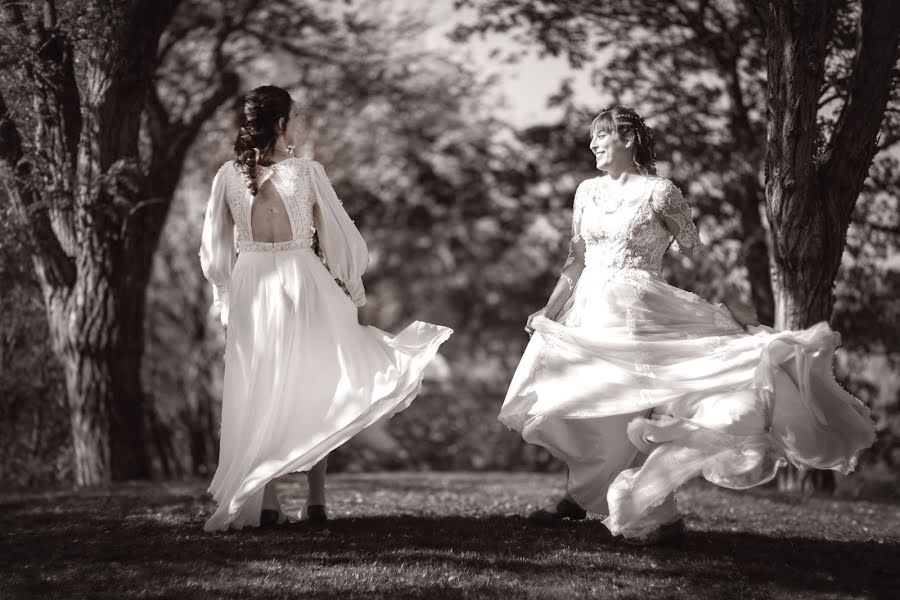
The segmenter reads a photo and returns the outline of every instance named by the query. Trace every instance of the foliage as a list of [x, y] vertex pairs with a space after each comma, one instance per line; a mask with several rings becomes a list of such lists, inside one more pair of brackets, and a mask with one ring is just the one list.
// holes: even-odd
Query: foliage
[[[722, 294], [725, 287], [737, 284], [756, 305], [765, 323], [771, 297], [765, 223], [760, 219], [766, 115], [766, 6], [755, 2], [677, 0], [663, 4], [641, 0], [616, 0], [601, 3], [584, 0], [518, 2], [514, 0], [460, 0], [456, 5], [476, 9], [478, 18], [456, 30], [457, 39], [465, 40], [475, 35], [509, 37], [540, 53], [566, 56], [573, 66], [590, 70], [597, 91], [612, 102], [630, 104], [646, 115], [657, 136], [662, 173], [680, 183], [699, 210], [704, 239], [713, 250], [709, 263], [691, 274], [670, 261], [670, 280], [712, 299]], [[834, 321], [856, 363], [896, 365], [895, 299], [900, 295], [893, 265], [900, 236], [895, 224], [872, 222], [892, 213], [890, 198], [896, 195], [896, 144], [900, 137], [900, 95], [895, 91], [900, 69], [892, 69], [892, 89], [879, 135], [876, 158], [851, 227], [843, 269], [839, 272]], [[818, 104], [818, 161], [828, 152], [840, 162], [841, 148], [828, 150], [836, 125], [849, 101], [857, 53], [860, 46], [860, 1], [838, 3], [835, 27], [829, 41], [824, 81]], [[869, 387], [878, 390], [873, 404], [884, 448], [896, 448], [899, 431], [894, 418], [897, 400], [894, 378], [868, 367], [845, 378], [850, 390], [870, 398]], [[583, 129], [591, 113], [566, 82], [555, 99], [566, 108], [565, 124], [574, 116]], [[578, 136], [580, 127], [571, 127], [567, 136]], [[889, 456], [893, 450], [877, 451], [873, 455]], [[814, 210], [835, 212], [835, 207], [820, 207]]]
[[[228, 158], [236, 129], [238, 91], [271, 81], [289, 87], [305, 109], [309, 134], [299, 152], [321, 161], [371, 248], [367, 315], [376, 326], [393, 331], [415, 318], [445, 324], [456, 330], [419, 399], [386, 426], [404, 452], [387, 456], [358, 441], [333, 455], [332, 469], [354, 471], [382, 468], [559, 470], [559, 463], [504, 428], [494, 419], [525, 343], [524, 318], [545, 302], [565, 256], [575, 186], [595, 173], [587, 147], [587, 126], [596, 109], [565, 86], [554, 100], [565, 109], [560, 121], [520, 128], [498, 121], [485, 101], [493, 86], [460, 57], [428, 49], [422, 36], [428, 26], [415, 12], [393, 9], [391, 3], [326, 5], [296, 0], [270, 3], [190, 1], [183, 5], [162, 39], [156, 91], [146, 112], [147, 130], [166, 123], [186, 131], [196, 125], [193, 137], [172, 138], [171, 145], [189, 144], [183, 163], [168, 166], [181, 174], [154, 260], [148, 293], [146, 358], [143, 368], [148, 436], [157, 475], [208, 475], [215, 465], [224, 335], [210, 308], [210, 295], [197, 261], [200, 229], [212, 174]], [[762, 40], [765, 34], [750, 2], [711, 2], [708, 7], [732, 6], [723, 18], [694, 22], [676, 12], [680, 3], [618, 2], [503, 2], [488, 2], [476, 28], [520, 33], [527, 46], [569, 56], [575, 64], [593, 69], [601, 93], [644, 110], [657, 132], [661, 174], [674, 178], [698, 209], [698, 222], [710, 254], [703, 264], [690, 265], [677, 256], [666, 257], [665, 275], [675, 284], [719, 301], [733, 285], [751, 298], [747, 261], [756, 244], [747, 228], [759, 226], [761, 147], [764, 133]], [[834, 325], [843, 332], [846, 350], [838, 369], [850, 389], [873, 406], [881, 438], [871, 457], [896, 466], [898, 399], [885, 369], [896, 375], [897, 272], [896, 191], [896, 161], [883, 151], [857, 209], [837, 290]], [[37, 369], [54, 363], [45, 344], [31, 343], [21, 365], [4, 371], [0, 389], [11, 424], [5, 481], [40, 482], [66, 460], [66, 414], [51, 410], [60, 397], [59, 370]], [[2, 274], [18, 281], [15, 294], [4, 295], [3, 330], [16, 339], [45, 327], [27, 255], [3, 241]], [[242, 75], [230, 94], [210, 109], [207, 95], [227, 73]], [[828, 73], [837, 90], [846, 67], [836, 58]], [[835, 56], [853, 46], [851, 27], [836, 42]], [[896, 128], [890, 112], [881, 143], [889, 145]], [[212, 111], [199, 125], [192, 117], [201, 106]], [[822, 108], [823, 124], [838, 110], [833, 103]], [[737, 67], [732, 81], [721, 62]], [[638, 12], [613, 18], [612, 9]], [[47, 373], [44, 384], [30, 376], [35, 372]], [[756, 226], [746, 202], [755, 202]]]

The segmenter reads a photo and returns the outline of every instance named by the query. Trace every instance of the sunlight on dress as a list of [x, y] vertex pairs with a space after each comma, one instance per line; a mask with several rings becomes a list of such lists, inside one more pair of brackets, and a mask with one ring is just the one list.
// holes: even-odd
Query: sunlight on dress
[[[357, 322], [357, 308], [366, 302], [361, 278], [368, 260], [366, 244], [339, 201], [321, 165], [311, 160], [291, 158], [259, 171], [258, 186], [270, 179], [286, 208], [294, 238], [289, 241], [272, 243], [254, 241], [250, 230], [252, 197], [241, 175], [230, 160], [216, 174], [206, 214], [200, 256], [204, 274], [214, 287], [214, 299], [227, 329], [219, 464], [209, 489], [218, 506], [203, 528], [209, 531], [258, 525], [264, 485], [286, 473], [309, 470], [327, 454], [370, 425], [409, 406], [420, 389], [424, 370], [453, 331], [446, 327], [416, 321], [395, 336]], [[317, 233], [325, 264], [312, 249]], [[349, 291], [349, 298], [334, 280], [339, 279]]]
[[803, 331], [778, 331], [764, 326], [742, 328], [723, 305], [711, 304], [694, 294], [668, 285], [660, 276], [661, 260], [673, 238], [684, 248], [701, 246], [689, 207], [677, 187], [665, 179], [649, 178], [643, 192], [634, 198], [603, 197], [599, 177], [581, 183], [576, 194], [573, 216], [573, 254], [583, 256], [585, 266], [565, 311], [553, 320], [539, 316], [532, 322], [535, 331], [511, 383], [498, 419], [531, 443], [541, 445], [570, 466], [569, 494], [586, 509], [609, 517], [604, 521], [614, 534], [639, 537], [679, 517], [672, 492], [698, 474], [723, 487], [744, 488], [771, 481], [779, 467], [789, 463], [801, 468], [833, 469], [845, 473], [854, 470], [858, 454], [874, 442], [874, 426], [866, 406], [835, 383], [831, 363], [841, 337], [823, 322]]

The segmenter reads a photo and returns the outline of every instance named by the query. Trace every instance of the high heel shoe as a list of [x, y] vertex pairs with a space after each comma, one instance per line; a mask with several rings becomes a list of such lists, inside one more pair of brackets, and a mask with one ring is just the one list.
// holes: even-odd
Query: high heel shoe
[[306, 504], [301, 514], [301, 520], [308, 520], [311, 524], [320, 525], [326, 523], [328, 518], [325, 504], [318, 504], [312, 505]]
[[279, 509], [262, 509], [260, 512], [260, 523], [259, 527], [262, 529], [268, 529], [275, 528], [288, 522], [288, 517]]
[[576, 521], [584, 520], [588, 513], [572, 499], [564, 498], [554, 505], [539, 509], [529, 514], [527, 518], [532, 524], [541, 525], [554, 525], [559, 523], [565, 519]]

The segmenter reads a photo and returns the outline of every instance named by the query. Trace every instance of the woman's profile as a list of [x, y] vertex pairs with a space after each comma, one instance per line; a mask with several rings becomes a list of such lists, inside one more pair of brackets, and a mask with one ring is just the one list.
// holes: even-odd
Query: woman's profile
[[528, 319], [527, 328], [533, 335], [513, 379], [498, 418], [528, 441], [543, 446], [567, 464], [569, 472], [566, 496], [531, 515], [531, 520], [547, 524], [562, 519], [583, 520], [588, 510], [605, 516], [609, 531], [639, 545], [682, 538], [685, 526], [674, 500], [674, 490], [697, 475], [724, 487], [745, 488], [771, 480], [779, 467], [789, 463], [801, 468], [853, 470], [859, 452], [874, 442], [874, 426], [863, 403], [842, 389], [834, 380], [831, 361], [841, 337], [824, 322], [801, 331], [779, 331], [761, 326], [741, 309], [710, 303], [692, 293], [669, 285], [661, 275], [661, 261], [673, 240], [684, 255], [693, 256], [702, 245], [687, 202], [672, 181], [656, 176], [653, 136], [641, 117], [630, 108], [618, 106], [600, 112], [590, 126], [590, 147], [601, 175], [582, 182], [575, 194], [570, 255], [548, 303]]

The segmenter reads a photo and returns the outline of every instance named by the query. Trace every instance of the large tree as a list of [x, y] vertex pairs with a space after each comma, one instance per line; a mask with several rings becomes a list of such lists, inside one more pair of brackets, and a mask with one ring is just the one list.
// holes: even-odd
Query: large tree
[[146, 475], [148, 466], [142, 436], [140, 365], [146, 264], [155, 242], [151, 239], [165, 215], [159, 200], [167, 195], [145, 169], [139, 151], [141, 118], [156, 67], [156, 46], [176, 7], [176, 1], [112, 3], [92, 2], [83, 7], [57, 5], [51, 0], [29, 5], [9, 0], [2, 2], [4, 50], [0, 100], [0, 160], [6, 192], [32, 239], [33, 261], [43, 291], [54, 350], [64, 366], [74, 447], [76, 482], [83, 484], [102, 482], [114, 474], [121, 477]]
[[2, 0], [0, 64], [0, 166], [7, 198], [29, 237], [34, 267], [42, 289], [54, 352], [64, 367], [75, 462], [75, 483], [86, 484], [147, 475], [150, 471], [144, 424], [146, 410], [141, 380], [146, 305], [145, 294], [158, 241], [189, 150], [204, 123], [240, 91], [237, 70], [273, 48], [282, 47], [307, 60], [328, 62], [332, 44], [346, 43], [346, 36], [329, 35], [341, 21], [346, 32], [360, 25], [349, 15], [320, 16], [307, 1], [289, 0], [265, 5], [258, 0], [65, 1], [47, 0], [30, 3]]
[[846, 78], [846, 89], [840, 91], [837, 123], [823, 136], [818, 121], [820, 99], [826, 80], [826, 59], [838, 16], [838, 1], [799, 1], [770, 3], [768, 41], [766, 192], [768, 215], [772, 231], [772, 251], [777, 327], [787, 329], [803, 328], [830, 318], [834, 301], [833, 286], [844, 249], [848, 225], [879, 145], [879, 134], [893, 89], [892, 77], [896, 69], [900, 31], [900, 4], [892, 0], [863, 0], [857, 19], [856, 51]]
[[[819, 128], [818, 112], [825, 83], [828, 52], [839, 14], [837, 1], [798, 0], [770, 3], [767, 48], [768, 72], [767, 99], [768, 125], [766, 168], [767, 212], [772, 233], [773, 284], [776, 301], [776, 326], [783, 329], [803, 328], [832, 317], [835, 280], [844, 250], [851, 218], [879, 145], [879, 134], [894, 86], [900, 31], [900, 4], [892, 0], [863, 0], [857, 18], [856, 47], [843, 90], [836, 90], [841, 101], [836, 122], [826, 133]], [[789, 470], [781, 477], [782, 488], [815, 487], [821, 489], [834, 488], [830, 473], [803, 476]]]

